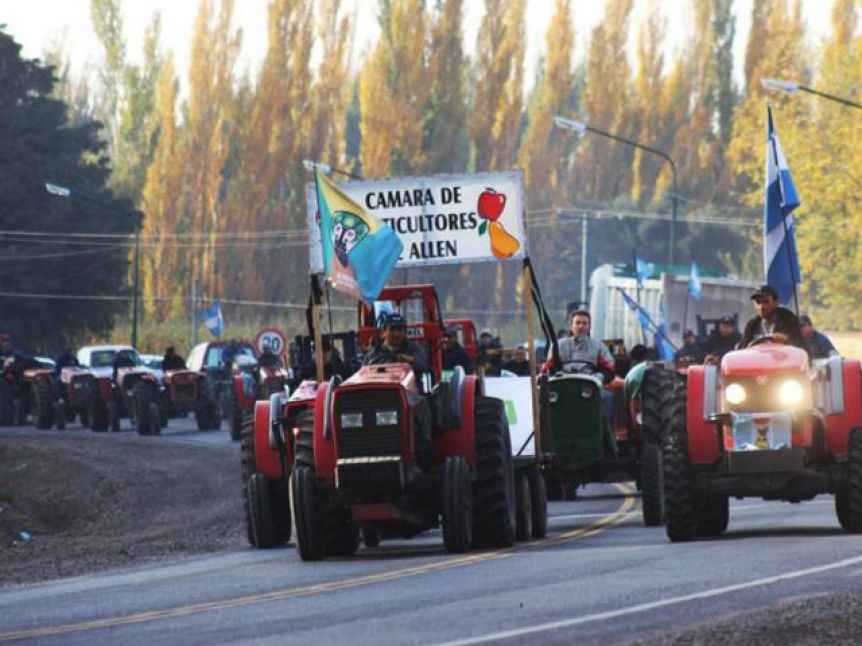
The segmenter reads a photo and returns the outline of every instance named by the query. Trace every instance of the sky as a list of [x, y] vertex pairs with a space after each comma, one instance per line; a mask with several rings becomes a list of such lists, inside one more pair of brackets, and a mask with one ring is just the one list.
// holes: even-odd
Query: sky
[[[0, 0], [0, 24], [6, 24], [6, 31], [23, 45], [23, 55], [29, 58], [39, 58], [55, 43], [62, 42], [75, 70], [79, 73], [92, 68], [100, 59], [100, 51], [92, 31], [89, 13], [89, 0]], [[162, 13], [162, 44], [172, 51], [183, 77], [188, 66], [192, 29], [199, 0], [121, 0], [129, 56], [132, 61], [139, 59], [144, 29], [155, 10]], [[235, 22], [243, 31], [243, 47], [238, 70], [256, 70], [265, 53], [267, 0], [239, 0], [235, 5]], [[530, 85], [538, 61], [543, 53], [544, 36], [549, 24], [554, 4], [552, 0], [527, 0], [526, 85]], [[678, 47], [691, 0], [634, 0], [633, 24], [637, 24], [648, 12], [653, 3], [657, 3], [668, 20], [668, 47], [671, 53]], [[378, 36], [377, 0], [344, 0], [345, 7], [357, 13], [353, 61], [359, 61]], [[576, 28], [576, 56], [583, 57], [588, 34], [600, 19], [604, 4], [603, 0], [571, 0]], [[831, 0], [803, 0], [804, 13], [814, 39], [827, 36]], [[464, 32], [467, 51], [471, 54], [484, 10], [483, 2], [467, 0], [465, 4]], [[736, 48], [738, 62], [742, 61], [749, 26], [752, 0], [736, 0], [737, 27]]]

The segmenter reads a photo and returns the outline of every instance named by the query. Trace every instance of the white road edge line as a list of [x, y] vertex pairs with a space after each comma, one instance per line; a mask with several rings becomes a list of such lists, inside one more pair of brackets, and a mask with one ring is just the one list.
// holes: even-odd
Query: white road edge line
[[793, 571], [778, 575], [726, 586], [700, 592], [593, 614], [575, 618], [493, 633], [475, 637], [440, 643], [436, 646], [463, 646], [515, 638], [558, 629], [639, 613], [658, 608], [715, 597], [751, 588], [760, 587], [846, 567], [862, 564], [862, 556], [805, 569]]
[[[549, 515], [549, 520], [569, 520], [606, 517], [608, 514], [598, 513], [575, 513], [577, 514]], [[764, 509], [774, 503], [768, 501], [767, 502], [739, 505], [731, 505], [729, 509], [731, 513], [741, 511], [745, 511], [755, 509]], [[806, 501], [803, 505], [824, 504], [834, 505], [833, 500], [816, 500], [812, 501]], [[639, 515], [642, 513], [639, 509], [634, 511], [624, 512], [625, 516]]]

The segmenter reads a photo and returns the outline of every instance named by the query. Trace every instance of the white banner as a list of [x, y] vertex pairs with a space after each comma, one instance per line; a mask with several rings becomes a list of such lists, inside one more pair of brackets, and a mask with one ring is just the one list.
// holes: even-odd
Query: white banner
[[531, 385], [530, 377], [485, 377], [485, 392], [487, 396], [499, 398], [503, 401], [509, 423], [513, 455], [517, 455], [520, 450], [520, 455], [533, 456], [535, 452], [534, 441], [531, 436], [533, 429], [533, 423]]
[[[466, 175], [441, 175], [339, 183], [339, 188], [368, 212], [393, 228], [403, 243], [404, 250], [396, 266], [400, 268], [443, 264], [520, 259], [526, 255], [526, 240], [522, 178], [520, 171]], [[313, 183], [307, 185], [308, 222], [310, 234], [310, 263], [312, 273], [321, 273], [323, 269], [315, 187]]]

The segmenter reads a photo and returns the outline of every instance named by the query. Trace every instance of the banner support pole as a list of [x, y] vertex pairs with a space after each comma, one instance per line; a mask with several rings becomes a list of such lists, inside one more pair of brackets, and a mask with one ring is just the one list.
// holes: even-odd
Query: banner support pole
[[[535, 330], [532, 302], [532, 298], [525, 297], [524, 301], [526, 310], [527, 320], [528, 353], [530, 369], [531, 395], [533, 416], [534, 440], [535, 454], [536, 460], [540, 459], [542, 454], [539, 407], [537, 387], [537, 371], [535, 351], [535, 342], [534, 338]], [[525, 262], [523, 269], [523, 279], [526, 293], [532, 294], [532, 274], [530, 264]]]

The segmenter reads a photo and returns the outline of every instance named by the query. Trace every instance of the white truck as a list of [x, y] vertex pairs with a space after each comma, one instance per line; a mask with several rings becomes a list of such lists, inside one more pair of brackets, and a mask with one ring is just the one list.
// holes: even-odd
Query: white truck
[[[730, 277], [712, 277], [700, 276], [701, 300], [695, 300], [688, 295], [689, 275], [661, 272], [645, 281], [638, 295], [637, 281], [631, 266], [616, 264], [604, 264], [593, 270], [590, 279], [590, 310], [592, 318], [592, 336], [599, 339], [623, 339], [627, 349], [645, 341], [637, 315], [628, 307], [620, 293], [620, 289], [641, 304], [649, 313], [656, 325], [665, 320], [669, 340], [678, 347], [682, 345], [682, 334], [687, 329], [692, 329], [698, 334], [697, 317], [714, 320], [726, 316], [737, 317], [739, 329], [755, 313], [749, 300], [759, 283]], [[646, 345], [653, 346], [654, 340], [651, 330], [646, 336]], [[708, 329], [700, 332], [708, 333]]]

